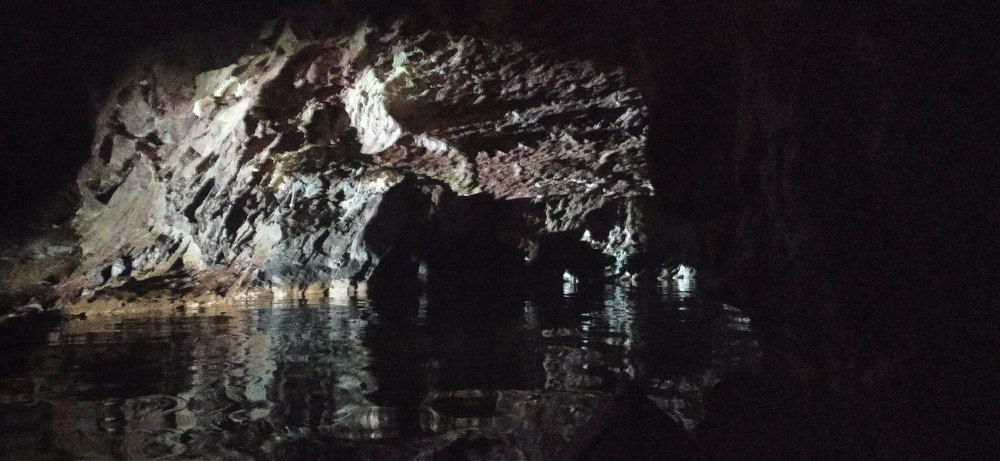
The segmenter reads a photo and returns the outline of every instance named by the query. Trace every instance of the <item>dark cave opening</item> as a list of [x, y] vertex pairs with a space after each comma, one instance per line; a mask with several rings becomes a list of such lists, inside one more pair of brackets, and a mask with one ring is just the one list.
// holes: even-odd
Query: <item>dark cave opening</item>
[[[708, 294], [733, 301], [752, 316], [765, 344], [765, 372], [721, 384], [704, 443], [718, 443], [718, 459], [747, 459], [767, 455], [834, 457], [854, 444], [875, 459], [903, 453], [919, 459], [983, 454], [998, 416], [986, 391], [1000, 381], [995, 371], [998, 253], [997, 136], [989, 121], [997, 119], [997, 6], [876, 3], [864, 7], [807, 2], [626, 2], [618, 6], [580, 0], [559, 3], [522, 1], [456, 2], [430, 0], [401, 5], [390, 2], [334, 2], [333, 6], [268, 1], [152, 2], [66, 2], [60, 5], [15, 0], [0, 8], [0, 108], [0, 238], [5, 247], [20, 248], [43, 228], [71, 221], [82, 200], [74, 182], [94, 147], [96, 109], [118, 75], [149, 45], [215, 42], [209, 51], [187, 54], [205, 70], [222, 67], [245, 49], [265, 19], [296, 14], [298, 34], [322, 36], [370, 17], [373, 24], [391, 25], [397, 16], [409, 14], [404, 33], [433, 29], [497, 40], [513, 39], [561, 56], [588, 59], [605, 69], [623, 66], [649, 106], [648, 149], [656, 200], [650, 207], [690, 227]], [[588, 279], [599, 280], [604, 257], [581, 245], [578, 235], [551, 235], [536, 255], [539, 268], [520, 273], [524, 249], [505, 239], [503, 204], [478, 196], [458, 198], [437, 218], [448, 225], [420, 221], [431, 204], [424, 195], [404, 195], [379, 233], [390, 234], [370, 283], [374, 293], [393, 291], [410, 311], [419, 304], [421, 270], [427, 270], [429, 297], [466, 300], [449, 287], [484, 287], [484, 298], [501, 298], [524, 278], [556, 291], [563, 272], [573, 266]], [[237, 199], [226, 229], [231, 238], [249, 217]], [[494, 137], [500, 151], [516, 144], [540, 139]], [[763, 402], [784, 400], [801, 403], [775, 410]], [[111, 154], [109, 137], [97, 147], [102, 158]], [[117, 186], [95, 197], [106, 206]], [[199, 204], [217, 183], [202, 183]], [[197, 204], [183, 213], [196, 225]], [[420, 124], [421, 114], [402, 114]]]

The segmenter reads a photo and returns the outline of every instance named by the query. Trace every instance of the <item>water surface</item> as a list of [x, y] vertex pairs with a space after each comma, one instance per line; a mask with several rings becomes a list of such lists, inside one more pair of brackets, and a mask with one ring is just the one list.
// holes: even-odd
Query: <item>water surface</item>
[[586, 295], [567, 288], [567, 296], [503, 306], [434, 306], [422, 300], [416, 310], [400, 312], [359, 300], [308, 305], [286, 304], [217, 308], [202, 313], [188, 309], [99, 315], [67, 320], [48, 333], [48, 345], [0, 358], [0, 460], [189, 459], [220, 460], [423, 459], [556, 459], [607, 423], [601, 422], [629, 391], [648, 399], [678, 427], [693, 431], [701, 417], [703, 399], [715, 383], [752, 365], [758, 353], [748, 319], [734, 306], [702, 300], [667, 283], [659, 292], [640, 294], [613, 285]]

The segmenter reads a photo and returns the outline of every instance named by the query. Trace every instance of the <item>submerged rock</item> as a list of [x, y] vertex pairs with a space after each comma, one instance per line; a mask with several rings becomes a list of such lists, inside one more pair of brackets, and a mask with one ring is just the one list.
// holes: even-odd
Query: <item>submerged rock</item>
[[429, 292], [447, 295], [459, 287], [495, 286], [499, 291], [526, 286], [526, 275], [619, 274], [664, 257], [646, 237], [652, 189], [646, 170], [646, 106], [621, 69], [600, 69], [586, 61], [564, 60], [517, 45], [433, 32], [414, 34], [362, 26], [355, 34], [325, 39], [299, 39], [290, 26], [271, 23], [246, 54], [225, 68], [203, 71], [167, 48], [148, 55], [118, 86], [99, 114], [92, 156], [78, 177], [84, 203], [75, 220], [83, 252], [81, 268], [59, 287], [65, 303], [143, 295], [149, 297], [234, 297], [264, 294], [296, 298], [352, 294], [371, 281], [395, 289], [402, 279], [426, 284]]

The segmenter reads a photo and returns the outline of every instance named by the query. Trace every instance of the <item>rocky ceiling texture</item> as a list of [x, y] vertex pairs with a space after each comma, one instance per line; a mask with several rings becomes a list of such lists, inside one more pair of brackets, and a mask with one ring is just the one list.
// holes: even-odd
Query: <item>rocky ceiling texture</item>
[[[352, 172], [385, 170], [404, 174], [383, 179], [391, 187], [404, 176], [426, 182], [401, 187], [443, 188], [463, 202], [489, 196], [508, 208], [543, 197], [592, 197], [562, 220], [626, 197], [646, 197], [646, 225], [658, 228], [654, 261], [695, 258], [719, 294], [775, 320], [814, 315], [809, 299], [837, 305], [833, 317], [882, 315], [855, 307], [883, 296], [876, 287], [904, 283], [917, 288], [940, 272], [981, 272], [989, 239], [966, 223], [997, 224], [987, 199], [995, 188], [994, 131], [979, 123], [992, 115], [990, 76], [996, 68], [992, 11], [969, 6], [942, 7], [879, 2], [865, 7], [803, 2], [535, 1], [526, 0], [377, 2], [219, 2], [155, 2], [139, 8], [130, 2], [43, 4], [13, 1], [4, 9], [4, 62], [2, 99], [8, 111], [1, 130], [3, 237], [17, 255], [5, 257], [4, 269], [60, 251], [25, 244], [39, 222], [66, 222], [80, 211], [72, 228], [83, 234], [83, 264], [67, 263], [10, 278], [5, 293], [24, 292], [22, 279], [43, 278], [59, 283], [75, 272], [74, 288], [103, 286], [101, 271], [159, 277], [174, 264], [139, 255], [157, 245], [182, 255], [199, 250], [205, 268], [235, 263], [255, 237], [240, 232], [242, 213], [257, 226], [280, 225], [275, 206], [299, 206], [275, 196], [305, 186], [298, 176]], [[124, 223], [94, 224], [102, 206], [121, 210], [128, 193], [162, 184], [166, 210], [143, 230], [128, 229], [131, 244], [88, 236]], [[307, 284], [365, 263], [353, 257], [352, 262], [325, 263], [331, 272], [301, 276]], [[257, 41], [263, 21], [276, 18], [272, 37]], [[608, 257], [609, 241], [587, 243]], [[546, 226], [569, 231], [548, 212]], [[927, 244], [948, 240], [948, 249], [934, 252]], [[273, 266], [261, 283], [286, 270]], [[26, 300], [23, 296], [8, 296], [8, 305]], [[871, 270], [889, 263], [894, 271]]]
[[[201, 72], [178, 64], [187, 50], [151, 54], [116, 87], [98, 115], [93, 154], [78, 177], [83, 204], [73, 222], [81, 238], [82, 264], [60, 288], [65, 302], [94, 301], [104, 292], [119, 299], [127, 293], [169, 296], [209, 294], [228, 299], [265, 294], [279, 298], [340, 295], [362, 289], [371, 277], [391, 283], [427, 272], [431, 294], [455, 285], [474, 290], [518, 291], [500, 282], [522, 273], [532, 278], [561, 275], [566, 268], [580, 274], [623, 276], [643, 270], [634, 259], [650, 253], [641, 221], [653, 194], [645, 159], [647, 110], [638, 91], [627, 84], [622, 69], [601, 70], [587, 61], [559, 59], [512, 44], [434, 32], [415, 34], [363, 25], [349, 34], [323, 39], [300, 39], [287, 20], [269, 22], [249, 52], [224, 68]], [[578, 243], [573, 252], [550, 250]]]

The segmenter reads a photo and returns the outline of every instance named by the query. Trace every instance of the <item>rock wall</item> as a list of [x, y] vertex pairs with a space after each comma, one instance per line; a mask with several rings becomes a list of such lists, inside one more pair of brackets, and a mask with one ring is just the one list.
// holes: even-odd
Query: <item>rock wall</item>
[[83, 205], [74, 221], [83, 252], [81, 270], [60, 286], [64, 302], [135, 297], [236, 297], [267, 292], [279, 298], [351, 294], [373, 277], [390, 284], [421, 275], [446, 293], [449, 286], [496, 287], [501, 291], [523, 288], [529, 280], [569, 270], [597, 280], [605, 275], [628, 276], [667, 260], [669, 251], [649, 245], [644, 232], [654, 212], [648, 201], [654, 193], [646, 171], [646, 106], [621, 69], [602, 69], [584, 60], [567, 60], [524, 49], [522, 45], [435, 32], [404, 33], [401, 22], [386, 30], [363, 24], [355, 33], [323, 39], [299, 39], [288, 23], [270, 22], [248, 52], [226, 67], [199, 73], [168, 47], [149, 54], [117, 85], [98, 115], [93, 154], [78, 176]]
[[[973, 442], [996, 439], [995, 368], [998, 269], [997, 148], [998, 5], [977, 2], [635, 1], [422, 0], [407, 9], [385, 1], [338, 1], [308, 12], [293, 37], [274, 34], [239, 61], [213, 41], [196, 41], [187, 51], [150, 58], [117, 87], [99, 117], [93, 157], [82, 175], [84, 206], [75, 226], [84, 235], [84, 262], [60, 260], [74, 239], [64, 235], [40, 244], [15, 242], [0, 255], [1, 296], [17, 290], [49, 292], [48, 283], [62, 281], [63, 302], [142, 295], [195, 296], [202, 291], [233, 296], [254, 286], [289, 295], [364, 287], [363, 280], [453, 276], [508, 281], [511, 267], [527, 272], [524, 257], [558, 279], [559, 265], [628, 271], [643, 259], [622, 248], [644, 248], [654, 261], [698, 253], [699, 289], [745, 308], [763, 339], [766, 375], [732, 386], [716, 407], [715, 437], [705, 438], [721, 460], [844, 453], [844, 457], [983, 458]], [[0, 15], [3, 60], [21, 65], [0, 67], [0, 99], [13, 115], [0, 118], [0, 236], [8, 240], [14, 223], [80, 165], [57, 138], [82, 119], [80, 80], [114, 73], [140, 28], [153, 43], [193, 32], [176, 26], [190, 4], [218, 6], [192, 27], [207, 32], [226, 22], [245, 24], [249, 8], [236, 1], [161, 2], [158, 15], [136, 10], [132, 2], [67, 2], [48, 9], [29, 10], [40, 2], [14, 2], [28, 13]], [[408, 12], [437, 33], [393, 32], [390, 19], [352, 48], [351, 36], [325, 42], [316, 31], [382, 11], [380, 18]], [[536, 94], [495, 84], [510, 61], [522, 83], [574, 76], [549, 90], [575, 88], [571, 94]], [[592, 148], [598, 162], [620, 142], [644, 144], [645, 155], [612, 153], [604, 170], [574, 167]], [[616, 113], [601, 105], [603, 87], [629, 96]], [[600, 120], [616, 130], [618, 142], [594, 135]], [[518, 52], [502, 37], [556, 54]], [[634, 176], [643, 162], [656, 197]], [[479, 54], [464, 69], [458, 44]], [[26, 295], [0, 299], [0, 309], [28, 300]], [[533, 198], [529, 184], [542, 184], [551, 195]], [[334, 248], [332, 244], [361, 235], [356, 247]], [[444, 49], [456, 52], [436, 64], [430, 58]], [[632, 231], [638, 217], [651, 239]], [[131, 36], [108, 25], [130, 22]], [[36, 271], [17, 269], [27, 261], [45, 266]], [[571, 155], [556, 163], [555, 146]], [[229, 138], [213, 130], [232, 125]]]

